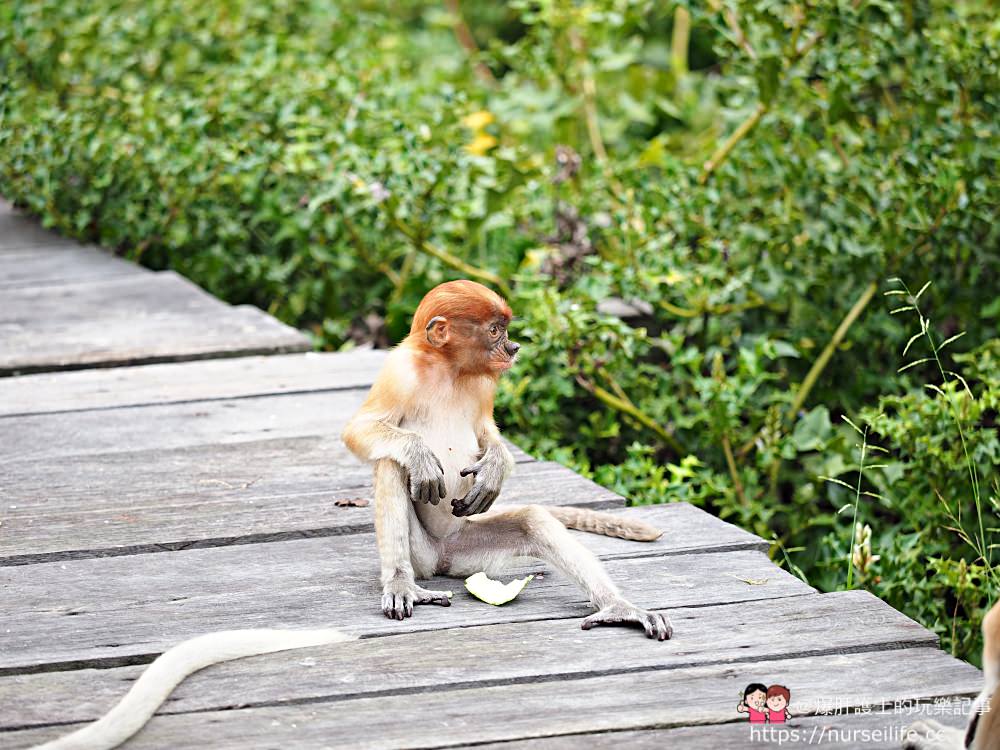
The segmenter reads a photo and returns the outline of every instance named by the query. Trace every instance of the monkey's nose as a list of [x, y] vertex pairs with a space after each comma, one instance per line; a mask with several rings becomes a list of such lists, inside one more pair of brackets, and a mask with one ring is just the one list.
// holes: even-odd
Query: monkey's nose
[[514, 342], [507, 342], [506, 347], [508, 354], [512, 357], [516, 355], [520, 348], [520, 345]]

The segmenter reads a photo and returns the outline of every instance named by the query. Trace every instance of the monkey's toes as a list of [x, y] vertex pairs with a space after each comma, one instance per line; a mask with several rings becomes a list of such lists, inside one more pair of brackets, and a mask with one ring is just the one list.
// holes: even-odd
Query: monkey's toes
[[382, 597], [382, 610], [386, 617], [397, 620], [402, 620], [413, 615], [414, 596], [409, 593], [385, 593]]
[[673, 631], [672, 626], [668, 618], [659, 613], [653, 612], [647, 612], [644, 627], [647, 636], [661, 641], [668, 640], [673, 637]]
[[451, 606], [452, 592], [443, 590], [429, 590], [417, 587], [415, 604], [434, 604], [447, 607]]
[[386, 617], [397, 620], [402, 620], [413, 615], [414, 605], [425, 604], [436, 604], [440, 606], [451, 606], [452, 592], [441, 590], [430, 590], [414, 585], [409, 585], [405, 587], [396, 587], [396, 591], [391, 590], [383, 593], [381, 602], [382, 610]]
[[642, 627], [647, 637], [662, 641], [670, 639], [673, 634], [672, 626], [667, 618], [659, 613], [641, 609], [627, 603], [607, 607], [585, 618], [580, 627], [585, 631], [599, 625], [638, 625]]

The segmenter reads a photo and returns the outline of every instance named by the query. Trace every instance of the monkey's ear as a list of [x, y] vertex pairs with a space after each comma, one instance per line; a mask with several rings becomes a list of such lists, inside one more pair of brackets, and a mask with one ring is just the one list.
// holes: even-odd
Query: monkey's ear
[[444, 316], [436, 316], [428, 322], [425, 330], [427, 339], [430, 344], [436, 347], [444, 346], [448, 342], [449, 338], [450, 329], [448, 321]]

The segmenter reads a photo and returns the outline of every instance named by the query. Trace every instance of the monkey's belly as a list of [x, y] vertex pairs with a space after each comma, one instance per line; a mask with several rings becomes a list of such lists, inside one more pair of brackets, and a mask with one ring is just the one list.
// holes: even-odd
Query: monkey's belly
[[422, 423], [403, 423], [403, 427], [418, 433], [438, 458], [443, 468], [447, 495], [437, 506], [420, 503], [416, 504], [417, 514], [425, 528], [435, 537], [442, 538], [458, 530], [463, 524], [463, 519], [455, 517], [452, 513], [451, 500], [464, 497], [474, 482], [474, 476], [461, 477], [460, 472], [475, 463], [479, 457], [480, 450], [477, 438], [467, 421], [442, 420], [438, 422]]

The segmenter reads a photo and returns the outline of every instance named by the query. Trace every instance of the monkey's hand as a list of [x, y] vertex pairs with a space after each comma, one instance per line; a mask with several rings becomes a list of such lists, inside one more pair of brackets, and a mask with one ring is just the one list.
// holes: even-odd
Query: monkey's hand
[[475, 475], [475, 482], [464, 498], [452, 500], [453, 516], [469, 516], [487, 512], [500, 494], [503, 482], [513, 466], [513, 458], [501, 442], [488, 447], [480, 460], [460, 472], [461, 476]]
[[637, 607], [622, 599], [585, 618], [581, 626], [583, 630], [588, 630], [598, 625], [607, 624], [636, 624], [642, 627], [648, 637], [662, 641], [670, 639], [673, 633], [672, 627], [669, 620], [662, 614]]
[[416, 585], [413, 581], [395, 579], [384, 585], [381, 604], [383, 612], [387, 618], [399, 620], [412, 616], [414, 604], [437, 604], [441, 606], [451, 606], [452, 591], [428, 590]]
[[444, 477], [444, 470], [440, 461], [421, 438], [414, 436], [414, 440], [407, 449], [405, 467], [409, 474], [409, 491], [411, 500], [437, 505], [446, 495], [446, 487]]

